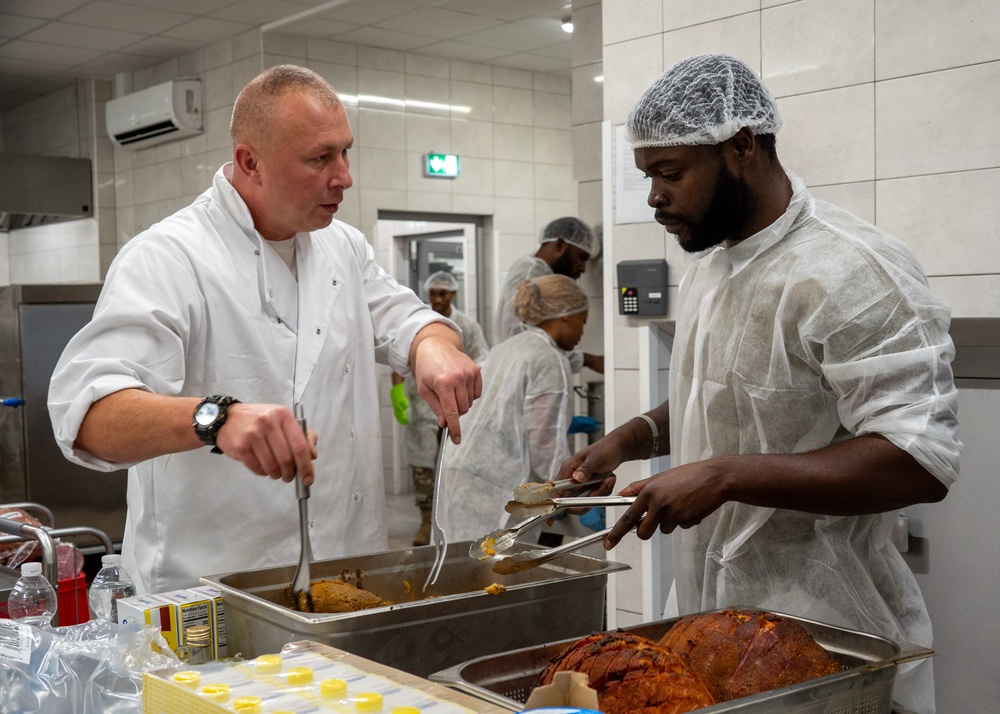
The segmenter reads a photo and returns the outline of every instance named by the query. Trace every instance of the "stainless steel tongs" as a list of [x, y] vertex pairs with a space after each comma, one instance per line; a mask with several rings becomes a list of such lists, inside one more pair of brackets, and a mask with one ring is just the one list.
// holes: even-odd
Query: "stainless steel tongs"
[[561, 546], [548, 549], [534, 549], [519, 552], [515, 554], [498, 558], [492, 567], [493, 571], [499, 574], [506, 575], [517, 573], [537, 566], [558, 557], [604, 540], [612, 528], [607, 528], [601, 531], [583, 537]]
[[443, 490], [441, 480], [444, 456], [449, 437], [449, 430], [447, 425], [442, 428], [440, 443], [435, 472], [434, 485], [434, 493], [432, 505], [431, 532], [430, 539], [436, 550], [435, 559], [423, 586], [423, 591], [436, 582], [446, 557], [447, 545], [446, 535], [439, 521], [440, 513], [439, 505]]
[[[308, 501], [311, 489], [302, 482], [301, 474], [296, 474], [296, 497], [298, 501], [300, 540], [300, 556], [291, 587], [294, 602], [297, 609], [304, 612], [313, 612], [313, 607], [311, 592], [311, 579], [310, 574], [312, 554], [309, 532]], [[307, 423], [301, 403], [296, 403], [294, 407], [294, 414], [308, 441]]]

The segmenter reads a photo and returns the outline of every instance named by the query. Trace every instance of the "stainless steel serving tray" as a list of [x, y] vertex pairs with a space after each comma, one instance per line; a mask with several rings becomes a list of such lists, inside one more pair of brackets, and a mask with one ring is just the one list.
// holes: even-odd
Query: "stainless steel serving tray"
[[[279, 651], [286, 642], [305, 639], [320, 642], [420, 676], [484, 655], [580, 636], [603, 627], [606, 576], [629, 566], [574, 553], [518, 574], [502, 576], [492, 572], [491, 563], [468, 557], [470, 541], [451, 544], [437, 583], [425, 593], [420, 590], [436, 554], [432, 545], [316, 562], [312, 563], [312, 580], [364, 573], [364, 588], [395, 604], [351, 613], [317, 614], [296, 612], [283, 605], [285, 587], [290, 584], [295, 567], [289, 566], [208, 576], [201, 581], [219, 588], [223, 594], [229, 651], [251, 657]], [[493, 596], [482, 589], [496, 582], [506, 586], [506, 592]], [[516, 543], [511, 552], [532, 547]]]
[[[743, 714], [772, 714], [776, 712], [799, 714], [891, 714], [891, 695], [898, 664], [933, 656], [933, 650], [776, 612], [797, 621], [846, 668], [841, 672], [787, 687], [696, 710], [705, 714], [736, 712]], [[430, 675], [429, 679], [444, 683], [494, 704], [520, 711], [542, 670], [569, 644], [580, 638], [569, 638], [561, 641], [478, 658]], [[656, 640], [663, 636], [677, 620], [672, 618], [620, 630]]]

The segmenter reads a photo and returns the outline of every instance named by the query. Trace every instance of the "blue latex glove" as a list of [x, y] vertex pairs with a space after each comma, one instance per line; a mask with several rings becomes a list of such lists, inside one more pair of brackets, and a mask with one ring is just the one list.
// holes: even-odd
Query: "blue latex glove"
[[600, 531], [606, 528], [606, 523], [605, 508], [596, 507], [587, 511], [579, 517], [581, 524], [594, 531]]
[[568, 430], [567, 434], [585, 433], [589, 434], [599, 431], [603, 423], [599, 420], [593, 417], [578, 415], [572, 417], [571, 423]]

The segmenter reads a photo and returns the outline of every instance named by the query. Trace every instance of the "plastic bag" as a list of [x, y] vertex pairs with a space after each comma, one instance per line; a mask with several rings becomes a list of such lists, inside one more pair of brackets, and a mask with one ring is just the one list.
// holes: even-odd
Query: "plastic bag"
[[[15, 570], [24, 562], [39, 560], [41, 556], [41, 546], [35, 539], [26, 541], [0, 544], [0, 565]], [[0, 517], [20, 523], [36, 527], [41, 527], [42, 523], [25, 511], [18, 508], [0, 507]]]
[[[124, 625], [98, 620], [63, 628], [43, 628], [0, 620], [0, 714], [142, 714], [142, 674], [147, 671], [178, 665], [178, 661], [157, 628], [137, 623]], [[25, 645], [19, 652], [27, 662], [19, 661], [15, 644], [19, 639]], [[166, 654], [155, 653], [151, 647], [155, 642]]]

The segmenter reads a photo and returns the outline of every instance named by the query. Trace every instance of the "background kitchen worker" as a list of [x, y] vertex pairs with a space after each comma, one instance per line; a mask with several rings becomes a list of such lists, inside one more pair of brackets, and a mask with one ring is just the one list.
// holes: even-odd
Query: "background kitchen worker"
[[[232, 115], [233, 161], [217, 171], [212, 186], [193, 203], [133, 238], [112, 263], [92, 321], [69, 342], [50, 383], [49, 407], [57, 440], [69, 460], [103, 471], [129, 467], [124, 562], [143, 590], [157, 592], [196, 584], [200, 575], [295, 563], [299, 552], [297, 504], [290, 483], [297, 471], [311, 488], [311, 539], [316, 558], [325, 559], [387, 548], [375, 361], [388, 364], [400, 374], [414, 373], [423, 396], [460, 441], [459, 420], [482, 389], [478, 366], [461, 351], [461, 339], [454, 327], [376, 265], [371, 247], [359, 231], [333, 218], [351, 182], [348, 153], [354, 142], [346, 111], [334, 89], [313, 71], [285, 64], [265, 71], [240, 91]], [[301, 402], [311, 430], [307, 440], [290, 409]], [[214, 455], [206, 445], [216, 445], [225, 456]]]
[[[575, 280], [585, 273], [587, 260], [596, 257], [600, 251], [600, 244], [592, 229], [576, 217], [563, 217], [551, 221], [544, 229], [540, 237], [540, 247], [535, 253], [521, 257], [511, 265], [502, 293], [498, 321], [500, 333], [499, 340], [504, 340], [524, 330], [526, 326], [513, 312], [513, 304], [519, 284], [525, 279], [554, 274], [565, 275]], [[584, 366], [603, 374], [603, 356], [587, 354], [574, 350], [569, 357], [573, 373], [577, 373]]]
[[[436, 415], [419, 394], [416, 382], [412, 375], [405, 378], [392, 373], [392, 399], [395, 417], [404, 427], [402, 440], [404, 456], [411, 469], [416, 503], [421, 515], [421, 524], [413, 539], [413, 546], [427, 545], [430, 539], [435, 467], [438, 453], [440, 429]], [[489, 348], [480, 325], [472, 318], [453, 305], [459, 285], [454, 275], [447, 271], [438, 271], [427, 277], [423, 286], [433, 310], [456, 324], [461, 329], [464, 352], [478, 364], [486, 357]]]
[[[749, 68], [730, 56], [709, 55], [683, 60], [656, 80], [634, 106], [625, 126], [637, 167], [652, 180], [648, 199], [657, 219], [687, 252], [700, 253], [682, 280], [671, 360], [669, 401], [648, 413], [655, 430], [637, 417], [566, 461], [559, 476], [582, 479], [610, 472], [626, 461], [670, 453], [672, 469], [626, 487], [621, 493], [637, 497], [607, 537], [611, 548], [634, 526], [645, 540], [659, 530], [673, 533], [676, 598], [681, 614], [737, 605], [777, 610], [930, 647], [931, 624], [916, 580], [888, 536], [901, 506], [941, 500], [958, 475], [957, 396], [950, 364], [955, 351], [948, 333], [951, 311], [932, 293], [914, 256], [902, 243], [847, 211], [815, 199], [798, 177], [780, 166], [774, 145], [781, 122], [773, 96]], [[935, 711], [929, 659], [897, 677], [893, 698], [915, 713]]]
[[444, 491], [440, 496], [444, 512], [439, 517], [449, 540], [479, 539], [508, 520], [504, 508], [515, 486], [533, 480], [543, 481], [553, 477], [569, 453], [567, 430], [571, 419], [569, 352], [580, 342], [587, 316], [588, 297], [575, 280], [563, 275], [548, 275], [521, 282], [512, 307], [528, 328], [494, 347], [483, 362], [483, 397], [463, 419], [463, 443], [445, 448], [442, 478]]

